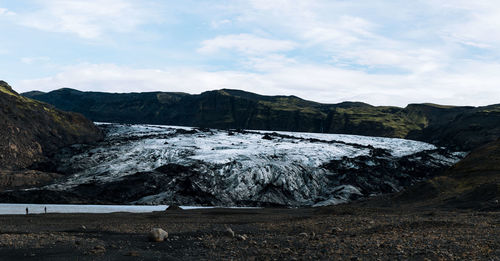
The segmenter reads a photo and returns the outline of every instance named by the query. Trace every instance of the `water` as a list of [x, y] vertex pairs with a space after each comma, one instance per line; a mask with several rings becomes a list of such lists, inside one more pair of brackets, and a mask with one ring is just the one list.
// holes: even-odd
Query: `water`
[[[77, 205], [55, 204], [0, 204], [0, 215], [13, 215], [26, 214], [26, 208], [28, 208], [30, 214], [36, 214], [45, 213], [45, 208], [47, 208], [47, 213], [108, 213], [119, 212], [142, 213], [150, 213], [154, 211], [164, 211], [169, 205]], [[197, 209], [218, 208], [216, 207], [187, 206], [181, 206], [183, 210]]]

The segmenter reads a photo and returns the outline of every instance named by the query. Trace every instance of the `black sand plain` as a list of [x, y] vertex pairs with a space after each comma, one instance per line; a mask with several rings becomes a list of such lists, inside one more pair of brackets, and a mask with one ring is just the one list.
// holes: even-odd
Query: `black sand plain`
[[[56, 213], [25, 215], [0, 215], [0, 260], [220, 260], [500, 260], [500, 211], [486, 211], [447, 209], [388, 208], [373, 208], [354, 204], [327, 207], [288, 209], [273, 208], [253, 209], [219, 209], [171, 210], [149, 213], [74, 214], [60, 214]], [[166, 230], [170, 234], [164, 242], [152, 242], [148, 240], [149, 230], [156, 227]], [[234, 236], [228, 231], [228, 227], [234, 232]]]

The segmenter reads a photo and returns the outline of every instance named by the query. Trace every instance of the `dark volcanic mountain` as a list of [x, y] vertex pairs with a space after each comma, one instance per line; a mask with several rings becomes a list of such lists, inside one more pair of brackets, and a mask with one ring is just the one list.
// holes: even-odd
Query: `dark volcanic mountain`
[[458, 107], [429, 104], [411, 104], [405, 108], [382, 106], [377, 107], [357, 102], [347, 102], [336, 104], [323, 104], [305, 100], [292, 96], [264, 96], [243, 91], [226, 89], [206, 92], [196, 95], [181, 93], [156, 92], [119, 94], [115, 93], [83, 92], [71, 89], [60, 89], [49, 93], [35, 92], [24, 93], [25, 96], [52, 104], [60, 109], [82, 113], [93, 121], [107, 122], [159, 124], [231, 129], [280, 130], [325, 133], [353, 134], [361, 135], [406, 138], [424, 141], [453, 148], [459, 150], [470, 150], [500, 137], [500, 104], [483, 107]]
[[0, 181], [0, 187], [19, 186], [26, 184], [37, 184], [33, 179], [49, 180], [54, 176], [34, 171], [25, 171], [32, 165], [43, 160], [60, 148], [66, 146], [77, 143], [89, 143], [102, 139], [103, 135], [101, 131], [81, 114], [64, 112], [56, 109], [51, 105], [18, 95], [5, 81], [0, 81]]
[[464, 208], [489, 209], [500, 209], [500, 140], [498, 140], [487, 144], [473, 151], [465, 158], [446, 171], [443, 175], [430, 179], [410, 188], [403, 192], [396, 195], [393, 200], [397, 204], [406, 204], [428, 206], [440, 206]]

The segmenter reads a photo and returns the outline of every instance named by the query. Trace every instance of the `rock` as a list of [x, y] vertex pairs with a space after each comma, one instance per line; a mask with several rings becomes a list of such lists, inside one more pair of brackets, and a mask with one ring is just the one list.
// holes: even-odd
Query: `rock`
[[94, 247], [95, 250], [99, 250], [104, 251], [106, 250], [104, 246], [100, 245], [98, 245]]
[[227, 227], [225, 233], [225, 235], [231, 237], [235, 237], [235, 232], [229, 227]]
[[331, 230], [331, 233], [334, 234], [339, 233], [343, 231], [341, 228], [337, 227], [333, 227]]
[[106, 248], [105, 247], [101, 245], [99, 245], [95, 246], [91, 251], [90, 249], [90, 253], [95, 254], [101, 254], [105, 252], [106, 252]]
[[149, 240], [155, 242], [162, 242], [168, 237], [168, 233], [164, 230], [160, 228], [154, 228], [150, 231], [149, 236]]
[[262, 139], [267, 140], [273, 140], [273, 139], [270, 135], [266, 134], [262, 137]]
[[166, 211], [179, 210], [183, 210], [179, 205], [175, 204], [172, 204], [168, 206], [166, 210]]
[[235, 236], [238, 240], [242, 241], [246, 241], [247, 240], [247, 236], [245, 235], [237, 235]]

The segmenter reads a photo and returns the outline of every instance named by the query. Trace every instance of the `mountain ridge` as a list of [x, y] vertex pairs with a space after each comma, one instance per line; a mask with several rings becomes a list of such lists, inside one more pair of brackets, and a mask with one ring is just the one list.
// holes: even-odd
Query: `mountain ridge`
[[346, 102], [335, 104], [328, 104], [309, 101], [296, 96], [267, 96], [234, 89], [224, 89], [204, 92], [200, 94], [191, 94], [176, 92], [147, 92], [123, 93], [84, 92], [73, 89], [65, 88], [45, 93], [36, 91], [21, 94], [28, 97], [49, 103], [61, 109], [81, 113], [94, 121], [124, 123], [178, 125], [226, 129], [246, 129], [348, 134], [403, 138], [413, 139], [463, 150], [471, 150], [492, 141], [500, 137], [500, 104], [479, 107], [443, 105], [428, 103], [410, 104], [403, 108], [392, 106], [374, 106], [360, 102]]

